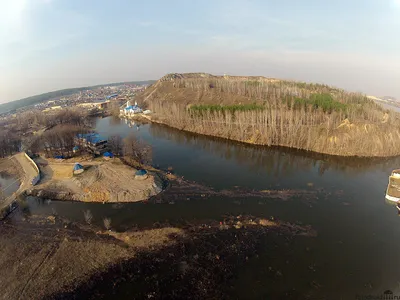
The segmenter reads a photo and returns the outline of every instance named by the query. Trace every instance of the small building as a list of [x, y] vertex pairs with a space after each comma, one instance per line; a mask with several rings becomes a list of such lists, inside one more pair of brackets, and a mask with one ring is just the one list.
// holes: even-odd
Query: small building
[[104, 159], [107, 160], [108, 160], [114, 157], [114, 154], [110, 152], [105, 152], [103, 155]]
[[117, 93], [110, 95], [106, 96], [106, 99], [109, 100], [113, 98], [119, 97], [118, 96], [118, 94]]
[[109, 108], [111, 102], [108, 100], [106, 101], [97, 103], [96, 107], [100, 109], [105, 109]]
[[121, 115], [127, 116], [131, 116], [140, 113], [144, 112], [143, 111], [141, 108], [136, 105], [132, 105], [134, 106], [128, 106], [120, 111]]
[[142, 169], [141, 170], [137, 170], [135, 173], [135, 179], [138, 180], [144, 180], [148, 178], [148, 172], [146, 170]]
[[107, 139], [103, 138], [99, 134], [95, 133], [88, 133], [86, 134], [78, 134], [76, 137], [76, 144], [82, 147], [87, 149], [90, 152], [96, 155], [100, 155], [108, 151], [108, 143]]
[[43, 112], [47, 112], [54, 111], [62, 109], [62, 107], [60, 106], [52, 106], [54, 107], [50, 107], [43, 110]]
[[84, 172], [84, 168], [81, 164], [77, 163], [74, 166], [73, 170], [73, 174], [78, 175], [76, 174], [80, 174]]

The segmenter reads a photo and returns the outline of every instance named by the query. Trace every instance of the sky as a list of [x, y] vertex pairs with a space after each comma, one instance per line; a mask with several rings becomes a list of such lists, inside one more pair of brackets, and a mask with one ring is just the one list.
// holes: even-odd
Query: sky
[[352, 91], [378, 96], [390, 95], [400, 99], [400, 0], [191, 0], [95, 0], [0, 0], [0, 103], [59, 89], [115, 82], [156, 79], [173, 72], [205, 72], [217, 75], [253, 75], [329, 84]]

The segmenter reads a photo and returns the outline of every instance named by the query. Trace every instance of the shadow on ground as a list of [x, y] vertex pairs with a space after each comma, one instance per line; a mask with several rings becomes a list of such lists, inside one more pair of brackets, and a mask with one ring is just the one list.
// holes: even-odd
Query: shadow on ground
[[290, 252], [290, 244], [301, 235], [310, 236], [310, 229], [294, 225], [281, 224], [266, 220], [255, 220], [250, 217], [239, 221], [235, 217], [221, 224], [197, 224], [185, 229], [183, 235], [169, 235], [171, 242], [168, 246], [138, 251], [134, 257], [122, 260], [91, 276], [83, 282], [76, 286], [67, 288], [68, 292], [59, 292], [44, 299], [233, 299], [237, 298], [248, 299], [261, 297], [275, 299], [304, 299], [303, 295], [287, 286], [285, 291], [268, 289], [278, 281], [282, 281], [282, 271], [265, 266], [267, 273], [264, 280], [270, 284], [256, 291], [252, 291], [249, 286], [241, 286], [238, 280], [240, 272], [250, 265], [256, 263], [260, 256], [265, 256], [267, 252], [271, 253], [271, 266], [275, 265], [272, 258], [278, 255], [285, 257], [285, 251]]

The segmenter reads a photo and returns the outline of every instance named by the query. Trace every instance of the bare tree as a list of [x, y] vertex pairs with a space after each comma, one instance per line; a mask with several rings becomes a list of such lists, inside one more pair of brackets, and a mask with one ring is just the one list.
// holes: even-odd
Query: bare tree
[[[75, 138], [78, 133], [84, 133], [88, 131], [86, 127], [75, 125], [66, 124], [62, 125], [58, 125], [49, 130], [44, 133], [36, 143], [38, 143], [43, 146], [48, 156], [60, 155], [67, 156], [71, 156], [73, 152], [73, 148], [75, 144]], [[33, 145], [36, 146], [36, 144]]]
[[117, 101], [113, 101], [110, 103], [109, 112], [110, 112], [112, 116], [119, 117], [120, 111], [120, 106], [118, 102]]
[[21, 144], [21, 138], [17, 135], [13, 133], [8, 130], [1, 130], [0, 128], [0, 157], [5, 157], [13, 154], [19, 151]]
[[134, 133], [131, 133], [128, 137], [123, 140], [123, 150], [125, 158], [129, 164], [134, 166], [136, 165], [143, 166], [151, 163], [152, 159], [152, 151], [151, 147], [141, 140], [138, 140]]
[[112, 153], [115, 155], [121, 155], [123, 151], [123, 142], [122, 138], [118, 135], [112, 135], [108, 140], [108, 144]]
[[111, 219], [109, 218], [104, 218], [103, 221], [104, 227], [105, 225], [106, 230], [110, 230], [111, 228]]
[[[400, 154], [400, 117], [396, 113], [387, 111], [362, 94], [350, 93], [327, 85], [277, 80], [242, 78], [195, 78], [178, 78], [162, 82], [162, 86], [156, 90], [145, 91], [153, 95], [146, 100], [149, 109], [158, 113], [154, 117], [163, 123], [179, 129], [261, 145], [277, 145], [339, 155], [384, 156]], [[175, 94], [173, 89], [182, 89]], [[168, 102], [164, 91], [168, 91]], [[194, 96], [193, 90], [199, 96]]]
[[90, 210], [85, 210], [84, 213], [84, 218], [87, 224], [91, 225], [93, 218], [93, 216]]

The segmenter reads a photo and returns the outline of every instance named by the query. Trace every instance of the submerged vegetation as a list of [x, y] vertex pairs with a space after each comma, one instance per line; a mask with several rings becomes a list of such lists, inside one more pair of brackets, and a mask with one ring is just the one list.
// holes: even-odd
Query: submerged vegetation
[[397, 113], [385, 109], [363, 94], [346, 92], [340, 89], [321, 84], [313, 84], [280, 80], [261, 77], [243, 77], [217, 76], [191, 73], [167, 75], [138, 96], [137, 100], [155, 112], [153, 120], [184, 130], [260, 145], [275, 145], [308, 150], [328, 154], [350, 156], [390, 156], [400, 154], [400, 120]]

